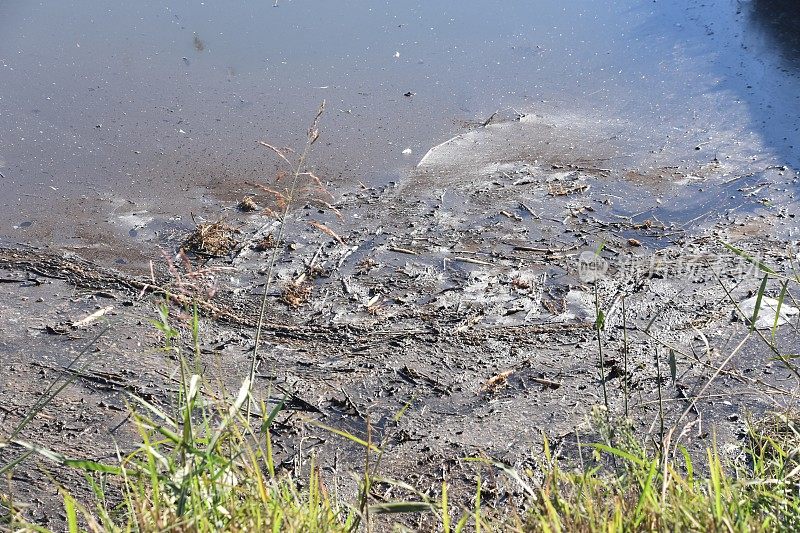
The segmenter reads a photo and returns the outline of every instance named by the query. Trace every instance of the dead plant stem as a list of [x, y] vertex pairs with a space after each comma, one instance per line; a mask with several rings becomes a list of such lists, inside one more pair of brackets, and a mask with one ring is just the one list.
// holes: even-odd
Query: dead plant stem
[[[319, 136], [318, 124], [325, 107], [325, 100], [320, 106], [309, 130], [304, 148], [293, 171], [292, 179], [279, 224], [276, 244], [272, 251], [267, 272], [267, 278], [262, 296], [256, 331], [255, 341], [251, 358], [249, 375], [251, 392], [253, 384], [257, 365], [259, 348], [265, 319], [268, 297], [274, 276], [274, 270], [281, 242], [284, 235], [288, 216], [295, 194], [299, 177], [301, 175], [312, 146]], [[252, 406], [252, 396], [248, 400], [247, 415], [249, 420]]]

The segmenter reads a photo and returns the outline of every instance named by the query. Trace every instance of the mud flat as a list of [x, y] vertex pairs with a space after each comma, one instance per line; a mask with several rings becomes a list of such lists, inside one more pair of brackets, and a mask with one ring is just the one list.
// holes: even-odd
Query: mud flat
[[[309, 423], [313, 420], [363, 436], [368, 428], [387, 443], [383, 472], [419, 487], [437, 486], [443, 478], [468, 486], [476, 467], [461, 460], [480, 453], [515, 467], [534, 467], [544, 434], [564, 457], [574, 457], [577, 441], [591, 441], [594, 433], [587, 420], [606, 402], [614, 419], [630, 418], [637, 434], [658, 440], [664, 423], [692, 452], [702, 452], [715, 436], [723, 450], [735, 450], [749, 417], [792, 406], [798, 387], [796, 370], [779, 356], [796, 353], [798, 335], [792, 286], [781, 296], [783, 280], [796, 276], [792, 205], [763, 202], [764, 193], [797, 178], [788, 168], [762, 168], [759, 176], [774, 176], [770, 185], [750, 184], [747, 174], [706, 168], [646, 167], [671, 179], [645, 182], [642, 163], [599, 163], [600, 155], [575, 156], [556, 146], [550, 156], [522, 158], [507, 154], [492, 158], [468, 147], [493, 142], [508, 128], [488, 126], [433, 149], [401, 183], [354, 187], [336, 194], [309, 177], [288, 218], [282, 239], [277, 218], [285, 180], [252, 187], [250, 201], [219, 203], [194, 231], [161, 234], [163, 254], [151, 249], [153, 271], [118, 272], [53, 247], [10, 246], [0, 249], [0, 311], [4, 325], [0, 404], [2, 427], [14, 427], [51, 379], [68, 373], [76, 379], [21, 436], [67, 455], [110, 461], [136, 443], [128, 405], [131, 393], [167, 407], [177, 387], [177, 363], [152, 324], [168, 294], [171, 321], [184, 332], [181, 341], [191, 347], [187, 306], [196, 301], [202, 317], [199, 355], [206, 380], [219, 390], [235, 391], [247, 375], [270, 254], [278, 250], [253, 394], [271, 406], [287, 398], [274, 427], [276, 452], [286, 470], [301, 472], [310, 453], [317, 453], [324, 472], [347, 492], [363, 460], [356, 446]], [[59, 524], [59, 494], [47, 475], [51, 467], [33, 458], [11, 477], [16, 499], [30, 504], [30, 516], [44, 524]], [[726, 188], [733, 183], [738, 206], [672, 220], [661, 199], [692, 198], [691, 186]], [[766, 264], [771, 271], [761, 293], [785, 303], [775, 331], [749, 328], [744, 304], [761, 290]], [[80, 494], [87, 489], [81, 476], [56, 467], [58, 481]], [[89, 366], [69, 367], [74, 355], [89, 346]], [[20, 455], [20, 448], [0, 449], [3, 464]], [[514, 489], [495, 480], [498, 500]]]

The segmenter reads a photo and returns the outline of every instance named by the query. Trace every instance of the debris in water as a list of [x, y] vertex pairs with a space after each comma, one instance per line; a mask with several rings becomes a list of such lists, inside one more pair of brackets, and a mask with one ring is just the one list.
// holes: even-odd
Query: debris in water
[[590, 188], [590, 184], [580, 184], [570, 187], [565, 187], [563, 184], [560, 183], [556, 184], [548, 184], [548, 194], [552, 196], [565, 196], [584, 192]]
[[257, 251], [262, 252], [275, 248], [276, 244], [275, 239], [272, 234], [268, 234], [254, 245], [253, 249]]
[[487, 392], [492, 393], [496, 392], [500, 389], [505, 387], [508, 383], [508, 379], [514, 371], [512, 370], [506, 370], [492, 377], [485, 382], [481, 388], [481, 392]]
[[114, 306], [107, 306], [96, 311], [92, 313], [86, 317], [80, 320], [73, 322], [72, 325], [73, 328], [82, 328], [87, 326], [99, 319], [106, 314], [114, 309]]
[[314, 221], [309, 221], [308, 224], [317, 229], [323, 233], [334, 239], [341, 244], [345, 244], [345, 241], [334, 231], [324, 224]]
[[310, 299], [312, 291], [312, 287], [310, 283], [306, 282], [297, 283], [291, 282], [286, 285], [280, 299], [289, 306], [296, 309], [302, 306]]

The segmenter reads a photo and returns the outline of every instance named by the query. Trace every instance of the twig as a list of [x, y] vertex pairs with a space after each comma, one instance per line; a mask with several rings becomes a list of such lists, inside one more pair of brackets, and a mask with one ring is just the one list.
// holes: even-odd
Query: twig
[[751, 335], [748, 333], [717, 369], [707, 382], [694, 397], [691, 403], [681, 415], [677, 421], [676, 425], [680, 423], [685, 417], [690, 412], [694, 409], [698, 399], [702, 396], [714, 380], [715, 380], [725, 367], [744, 345]]
[[[308, 131], [306, 143], [303, 151], [298, 160], [294, 170], [288, 198], [286, 200], [278, 231], [276, 242], [280, 243], [283, 239], [288, 214], [297, 185], [298, 179], [301, 174], [311, 147], [319, 137], [318, 122], [325, 109], [325, 101], [323, 100]], [[277, 259], [279, 247], [275, 246], [272, 252], [267, 273], [267, 279], [262, 298], [256, 330], [255, 341], [250, 366], [249, 381], [251, 392], [258, 358], [258, 351], [265, 319], [268, 297], [272, 285], [274, 269]], [[259, 143], [272, 150], [285, 161], [291, 165], [283, 153], [267, 143], [260, 141]], [[252, 406], [252, 398], [249, 394], [247, 412], [249, 418]]]
[[81, 328], [87, 326], [93, 322], [97, 320], [107, 313], [113, 310], [115, 306], [108, 306], [98, 310], [94, 312], [82, 319], [72, 323], [72, 327], [77, 328]]
[[544, 378], [533, 377], [529, 377], [530, 380], [536, 383], [553, 388], [558, 388], [563, 384], [560, 382], [551, 380]]
[[390, 251], [400, 253], [411, 255], [418, 255], [418, 252], [409, 249], [398, 247], [388, 247], [387, 249]]
[[541, 219], [541, 216], [537, 214], [524, 202], [520, 202], [520, 206], [524, 209], [532, 216], [537, 219]]
[[452, 258], [452, 260], [457, 261], [474, 264], [487, 266], [491, 266], [493, 264], [492, 263], [476, 259], [471, 258], [459, 257], [457, 256]]
[[500, 214], [508, 218], [518, 221], [522, 221], [524, 219], [518, 215], [501, 209]]

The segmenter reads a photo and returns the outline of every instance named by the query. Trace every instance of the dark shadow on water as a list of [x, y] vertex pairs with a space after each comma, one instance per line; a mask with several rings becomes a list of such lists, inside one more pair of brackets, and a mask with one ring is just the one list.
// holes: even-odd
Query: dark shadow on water
[[796, 0], [754, 0], [752, 5], [751, 18], [753, 25], [761, 30], [771, 45], [778, 49], [782, 58], [788, 66], [794, 69], [800, 68], [800, 3]]
[[744, 43], [754, 67], [746, 78], [746, 87], [741, 87], [740, 92], [750, 104], [754, 127], [761, 131], [768, 144], [790, 165], [796, 169], [800, 164], [798, 156], [798, 130], [800, 126], [800, 3], [795, 0], [753, 0], [749, 12], [745, 12]]

